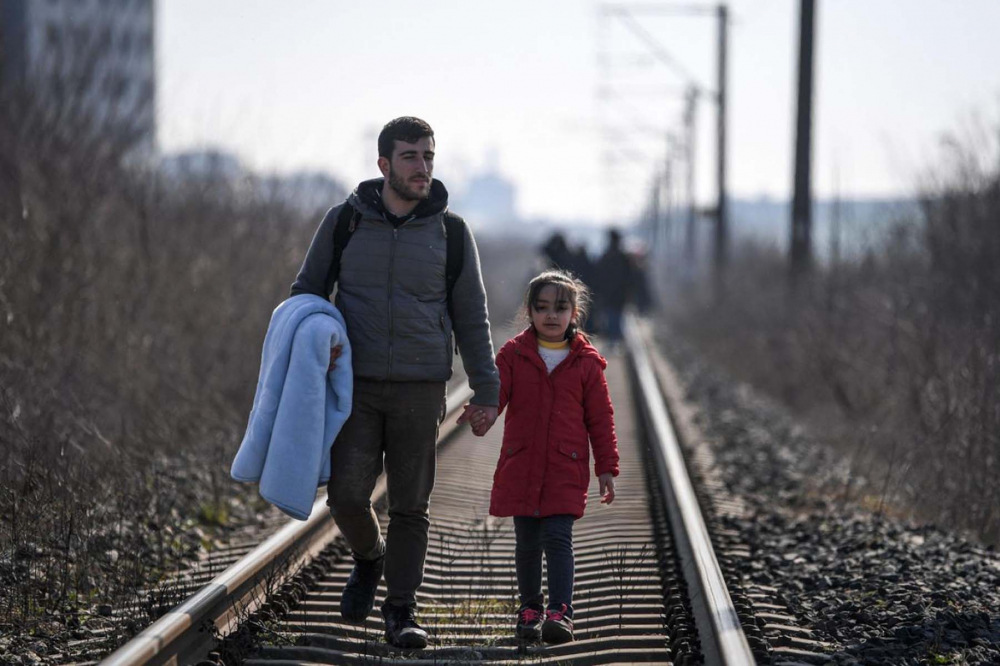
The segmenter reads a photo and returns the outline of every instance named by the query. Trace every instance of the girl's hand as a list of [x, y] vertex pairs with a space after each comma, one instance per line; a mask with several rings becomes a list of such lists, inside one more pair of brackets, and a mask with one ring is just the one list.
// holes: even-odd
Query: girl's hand
[[328, 372], [334, 370], [336, 367], [336, 360], [340, 357], [342, 350], [342, 345], [338, 345], [331, 348], [330, 353], [330, 362]]
[[480, 437], [484, 436], [492, 426], [497, 418], [497, 407], [483, 406], [465, 404], [463, 413], [458, 418], [457, 423], [460, 424], [467, 422], [471, 425], [473, 434]]
[[614, 501], [615, 495], [615, 487], [614, 476], [611, 472], [607, 472], [598, 476], [599, 486], [599, 493], [602, 497], [601, 503], [610, 505]]

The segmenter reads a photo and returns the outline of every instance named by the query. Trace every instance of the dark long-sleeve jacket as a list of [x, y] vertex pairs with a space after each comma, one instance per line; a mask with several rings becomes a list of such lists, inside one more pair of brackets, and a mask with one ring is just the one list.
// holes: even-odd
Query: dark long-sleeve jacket
[[[473, 404], [498, 405], [499, 377], [494, 363], [486, 298], [476, 243], [467, 223], [462, 225], [465, 236], [463, 268], [452, 290], [453, 321], [447, 306], [446, 261], [447, 239], [443, 214], [447, 209], [447, 191], [439, 181], [433, 180], [430, 200], [421, 203], [414, 215], [398, 226], [389, 221], [377, 201], [382, 178], [363, 182], [346, 200], [361, 216], [342, 254], [335, 303], [345, 318], [353, 355], [353, 371], [356, 378], [396, 381], [447, 381], [452, 373], [452, 334], [458, 345], [474, 396]], [[328, 213], [315, 235], [290, 294], [313, 293], [328, 299], [334, 287], [328, 277], [333, 256], [333, 237], [339, 206]]]

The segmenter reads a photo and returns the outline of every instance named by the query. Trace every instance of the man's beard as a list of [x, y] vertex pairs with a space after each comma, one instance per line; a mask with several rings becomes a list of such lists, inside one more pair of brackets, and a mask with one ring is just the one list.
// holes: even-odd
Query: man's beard
[[403, 201], [419, 201], [428, 199], [430, 196], [430, 187], [428, 187], [426, 194], [419, 193], [410, 188], [405, 181], [401, 178], [390, 168], [389, 179], [389, 185]]

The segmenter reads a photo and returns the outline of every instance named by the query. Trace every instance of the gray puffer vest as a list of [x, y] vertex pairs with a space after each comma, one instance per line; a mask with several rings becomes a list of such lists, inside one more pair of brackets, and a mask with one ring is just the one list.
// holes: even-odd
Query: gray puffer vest
[[[452, 373], [452, 334], [460, 348], [476, 404], [497, 405], [500, 383], [494, 362], [485, 295], [475, 242], [467, 225], [462, 224], [465, 234], [463, 269], [452, 291], [454, 323], [449, 316], [447, 304], [446, 268], [447, 240], [443, 214], [447, 207], [447, 192], [439, 181], [434, 181], [432, 191], [431, 213], [394, 227], [364, 193], [363, 188], [381, 187], [382, 179], [363, 182], [347, 200], [361, 216], [341, 257], [335, 304], [345, 317], [351, 345], [354, 377], [394, 381], [447, 381]], [[340, 206], [328, 213], [315, 237], [291, 292], [329, 296], [326, 280], [333, 254], [333, 229]]]

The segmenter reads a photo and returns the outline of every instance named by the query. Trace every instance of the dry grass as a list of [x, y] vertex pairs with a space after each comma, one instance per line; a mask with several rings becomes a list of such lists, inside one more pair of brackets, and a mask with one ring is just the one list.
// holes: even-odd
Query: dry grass
[[877, 469], [881, 508], [888, 501], [902, 501], [920, 517], [972, 532], [990, 543], [1000, 540], [1000, 391], [1000, 151], [996, 133], [980, 132], [975, 140], [949, 139], [937, 171], [923, 184], [918, 215], [894, 223], [890, 235], [858, 257], [817, 268], [811, 278], [792, 291], [788, 287], [785, 257], [772, 248], [746, 246], [738, 253], [727, 281], [727, 298], [721, 303], [690, 295], [673, 313], [673, 324], [706, 353], [738, 377], [774, 395], [826, 432], [839, 432], [855, 444], [844, 449], [867, 473]]
[[[101, 627], [110, 647], [164, 611], [145, 591], [233, 525], [253, 520], [260, 509], [254, 489], [231, 483], [227, 470], [243, 433], [256, 382], [261, 344], [272, 309], [286, 296], [323, 211], [307, 211], [252, 175], [234, 179], [221, 173], [169, 178], [143, 162], [133, 150], [142, 140], [127, 127], [94, 122], [71, 100], [38, 99], [29, 91], [7, 89], [0, 101], [0, 489], [0, 632], [18, 636], [34, 632], [62, 642]], [[506, 319], [512, 298], [502, 276], [511, 255], [531, 253], [510, 239], [494, 246], [480, 238], [484, 269], [496, 316]], [[128, 617], [99, 615], [105, 606], [142, 608]], [[332, 191], [328, 203], [343, 201], [344, 191]]]

